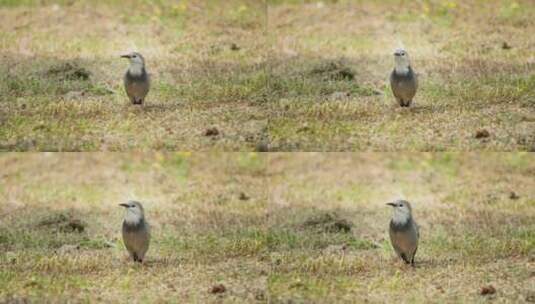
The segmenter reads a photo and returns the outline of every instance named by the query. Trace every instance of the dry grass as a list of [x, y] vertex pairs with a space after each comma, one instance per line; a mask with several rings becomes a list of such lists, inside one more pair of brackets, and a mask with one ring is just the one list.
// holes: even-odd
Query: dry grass
[[[23, 2], [0, 0], [0, 17], [3, 21], [0, 27], [0, 91], [2, 98], [0, 105], [0, 150], [62, 150], [77, 151], [146, 149], [191, 150], [251, 150], [267, 141], [267, 118], [261, 106], [265, 99], [265, 42], [262, 35], [265, 30], [265, 6], [257, 1], [204, 1], [184, 2], [131, 0], [127, 1], [27, 1]], [[144, 107], [137, 107], [129, 105], [122, 86], [122, 76], [128, 64], [118, 55], [129, 50], [137, 50], [144, 54], [152, 77], [152, 87]], [[204, 136], [205, 129], [218, 127], [219, 136]]]
[[[431, 0], [411, 2], [397, 0], [379, 1], [268, 1], [239, 0], [225, 1], [186, 1], [182, 2], [134, 0], [122, 1], [24, 1], [2, 0], [0, 8], [0, 96], [0, 150], [92, 151], [99, 150], [219, 150], [232, 151], [257, 150], [288, 151], [387, 151], [410, 150], [416, 151], [467, 150], [511, 151], [535, 149], [535, 96], [533, 20], [534, 6], [532, 1], [457, 1]], [[420, 88], [413, 108], [406, 110], [395, 106], [386, 80], [392, 68], [391, 50], [401, 42], [405, 45], [420, 76]], [[129, 106], [120, 79], [128, 64], [117, 56], [129, 49], [137, 49], [146, 55], [154, 85], [144, 107]], [[218, 128], [218, 136], [205, 136], [206, 129]], [[485, 129], [489, 136], [476, 138], [476, 134]]]
[[[456, 150], [460, 151], [475, 150], [508, 151], [535, 149], [535, 119], [534, 36], [529, 34], [535, 30], [533, 1], [402, 1], [273, 1], [268, 12], [268, 35], [272, 50], [270, 54], [270, 89], [273, 94], [273, 102], [269, 103], [269, 133], [273, 150], [326, 151], [360, 151], [364, 150], [387, 151], [411, 150], [424, 151]], [[392, 52], [401, 42], [411, 55], [414, 68], [419, 73], [420, 87], [413, 108], [406, 110], [394, 105], [394, 100], [387, 84], [387, 78], [393, 67]], [[327, 68], [335, 62], [340, 68], [353, 71], [354, 78], [333, 77], [332, 70]], [[491, 136], [485, 138], [474, 138], [477, 131], [486, 129]]]
[[[264, 223], [267, 193], [264, 187], [266, 157], [258, 154], [165, 154], [143, 153], [121, 154], [40, 154], [17, 153], [0, 156], [2, 170], [0, 189], [0, 302], [19, 300], [57, 302], [130, 302], [225, 303], [265, 301], [268, 265], [260, 259], [265, 253], [265, 238], [267, 227]], [[128, 261], [120, 236], [120, 228], [123, 211], [116, 203], [135, 198], [144, 203], [152, 229], [152, 240], [145, 266], [140, 266]], [[65, 223], [78, 219], [85, 228], [82, 232], [63, 229]], [[217, 283], [223, 283], [228, 290], [222, 294], [210, 294], [209, 289]], [[249, 198], [245, 201], [241, 192]], [[67, 245], [78, 246], [77, 250]]]
[[[517, 153], [497, 154], [440, 154], [285, 153], [268, 154], [208, 153], [51, 154], [13, 153], [0, 156], [0, 279], [0, 301], [103, 302], [260, 303], [387, 302], [428, 302], [429, 297], [438, 302], [483, 302], [491, 298], [499, 302], [516, 302], [528, 299], [534, 294], [535, 228], [534, 155]], [[404, 266], [394, 255], [385, 232], [391, 211], [383, 203], [403, 196], [413, 202], [415, 217], [422, 228], [416, 269]], [[122, 209], [116, 204], [132, 197], [144, 202], [152, 228], [153, 236], [145, 266], [135, 265], [127, 259], [120, 235]], [[480, 296], [479, 289], [490, 284], [496, 288], [496, 295]], [[227, 288], [226, 292], [214, 295], [208, 291], [219, 282]]]
[[[270, 224], [268, 243], [272, 268], [268, 283], [270, 294], [275, 303], [349, 303], [360, 302], [383, 303], [428, 303], [429, 299], [438, 303], [463, 303], [486, 302], [490, 298], [501, 303], [522, 302], [535, 294], [534, 268], [535, 264], [535, 183], [533, 179], [535, 160], [532, 154], [372, 154], [292, 153], [271, 155], [268, 169], [271, 187], [269, 204]], [[406, 266], [395, 257], [388, 240], [387, 229], [391, 211], [384, 203], [400, 197], [406, 198], [413, 203], [415, 217], [421, 227], [421, 237], [415, 270]], [[497, 289], [496, 295], [480, 296], [480, 288], [490, 284]], [[350, 222], [351, 231], [326, 229], [336, 223]], [[310, 225], [311, 219], [323, 219], [323, 226]]]

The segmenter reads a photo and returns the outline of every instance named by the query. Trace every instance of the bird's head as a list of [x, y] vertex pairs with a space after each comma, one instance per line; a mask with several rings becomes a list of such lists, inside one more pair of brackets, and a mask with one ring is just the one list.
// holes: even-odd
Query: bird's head
[[139, 65], [144, 66], [145, 63], [144, 58], [140, 53], [136, 52], [132, 52], [127, 54], [121, 55], [122, 58], [125, 58], [129, 59], [131, 65]]
[[393, 219], [398, 222], [404, 222], [410, 218], [411, 218], [412, 210], [411, 206], [409, 202], [404, 200], [398, 200], [391, 202], [387, 203], [387, 205], [391, 206], [394, 208], [394, 212]]
[[408, 71], [408, 70], [410, 63], [409, 56], [407, 52], [403, 49], [399, 48], [401, 49], [396, 49], [393, 54], [395, 62], [396, 70], [400, 72], [404, 71]]
[[126, 203], [124, 203], [118, 204], [121, 206], [125, 208], [126, 208], [125, 221], [134, 223], [138, 222], [142, 219], [144, 218], [144, 211], [143, 207], [140, 202], [130, 200]]

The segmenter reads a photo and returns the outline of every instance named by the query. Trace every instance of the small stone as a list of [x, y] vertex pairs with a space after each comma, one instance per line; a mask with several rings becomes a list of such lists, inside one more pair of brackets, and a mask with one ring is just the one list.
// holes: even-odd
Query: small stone
[[240, 49], [240, 47], [235, 43], [231, 43], [230, 48], [230, 50], [235, 51], [241, 50]]
[[488, 138], [490, 135], [489, 131], [488, 131], [485, 129], [481, 129], [476, 132], [475, 137], [477, 139]]
[[206, 129], [204, 133], [205, 136], [215, 136], [219, 135], [219, 131], [216, 127], [213, 127]]
[[492, 285], [487, 285], [489, 286], [483, 286], [480, 291], [480, 294], [483, 295], [488, 295], [493, 294], [497, 291], [496, 290]]
[[210, 289], [210, 293], [214, 294], [223, 293], [226, 291], [226, 287], [222, 284], [217, 284], [211, 287], [213, 288]]

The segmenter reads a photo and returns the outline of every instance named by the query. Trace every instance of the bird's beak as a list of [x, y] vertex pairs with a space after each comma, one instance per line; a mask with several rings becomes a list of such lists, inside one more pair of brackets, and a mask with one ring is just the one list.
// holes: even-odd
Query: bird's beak
[[130, 58], [130, 55], [129, 54], [125, 54], [120, 56], [122, 58]]
[[390, 205], [390, 206], [394, 207], [397, 205], [395, 203], [391, 202], [387, 203], [386, 204], [386, 205]]
[[396, 52], [395, 51], [393, 55], [396, 56], [400, 56], [400, 53]]
[[122, 203], [118, 205], [126, 208], [130, 207], [129, 206], [129, 205], [125, 203]]

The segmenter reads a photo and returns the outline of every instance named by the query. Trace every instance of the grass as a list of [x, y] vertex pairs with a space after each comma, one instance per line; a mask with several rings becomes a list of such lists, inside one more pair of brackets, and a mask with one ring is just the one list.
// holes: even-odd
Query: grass
[[[0, 16], [4, 21], [0, 29], [1, 60], [0, 93], [3, 97], [0, 103], [0, 149], [12, 151], [37, 150], [41, 151], [152, 150], [254, 150], [257, 145], [265, 144], [267, 119], [261, 105], [265, 102], [265, 89], [266, 75], [264, 65], [265, 41], [261, 38], [265, 28], [265, 6], [257, 1], [187, 1], [181, 2], [132, 0], [128, 1], [0, 1]], [[152, 77], [152, 87], [144, 107], [129, 106], [122, 85], [122, 75], [129, 64], [118, 55], [130, 50], [137, 50], [144, 54]], [[205, 130], [216, 127], [219, 132], [214, 136], [205, 136]]]
[[[527, 153], [434, 153], [430, 154], [302, 153], [131, 153], [6, 153], [1, 155], [0, 212], [0, 302], [107, 302], [247, 303], [400, 302], [427, 303], [430, 297], [439, 302], [487, 302], [490, 298], [501, 303], [524, 301], [534, 295], [533, 268], [535, 253], [535, 230], [534, 155]], [[391, 210], [384, 203], [402, 197], [412, 202], [416, 219], [421, 228], [421, 239], [414, 269], [406, 266], [394, 255], [386, 231]], [[144, 266], [129, 261], [119, 234], [123, 211], [117, 204], [128, 199], [143, 201], [152, 230], [151, 244]], [[480, 296], [480, 289], [488, 285], [495, 286], [496, 294]], [[213, 294], [209, 291], [217, 284], [224, 284], [226, 292]]]
[[[75, 154], [14, 153], [1, 155], [2, 177], [0, 216], [0, 301], [61, 302], [142, 302], [211, 303], [260, 302], [267, 296], [266, 287], [268, 268], [261, 258], [265, 253], [266, 227], [263, 223], [267, 193], [264, 188], [266, 156], [259, 154], [191, 154], [187, 153]], [[152, 230], [152, 239], [145, 266], [135, 265], [128, 260], [120, 235], [120, 227], [123, 211], [117, 204], [122, 201], [136, 198], [144, 203]], [[211, 294], [210, 289], [217, 284], [223, 284], [228, 290], [222, 294]], [[74, 221], [83, 227], [83, 231], [70, 229]]]
[[[477, 150], [500, 151], [534, 150], [535, 80], [533, 73], [533, 37], [528, 34], [535, 26], [531, 17], [535, 12], [531, 1], [469, 1], [450, 1], [433, 0], [410, 3], [405, 1], [271, 1], [268, 18], [268, 41], [274, 46], [270, 56], [270, 89], [274, 95], [269, 107], [269, 131], [272, 150], [287, 151], [360, 151], [364, 150], [385, 151], [458, 151]], [[392, 49], [404, 45], [411, 56], [413, 66], [419, 75], [419, 87], [414, 106], [407, 110], [395, 105], [387, 80], [393, 66]], [[351, 77], [332, 77], [332, 69], [324, 68], [338, 64], [338, 71], [351, 70]], [[488, 130], [489, 137], [475, 137], [479, 130]]]
[[[270, 178], [269, 221], [269, 234], [268, 243], [271, 267], [268, 289], [273, 303], [386, 303], [428, 303], [429, 299], [438, 303], [475, 303], [493, 300], [502, 303], [521, 302], [532, 298], [535, 291], [533, 283], [533, 265], [535, 250], [534, 217], [535, 197], [533, 175], [534, 155], [517, 153], [498, 154], [488, 153], [434, 153], [430, 154], [386, 153], [375, 154], [357, 153], [277, 153], [270, 157], [268, 170]], [[407, 267], [396, 257], [389, 243], [387, 229], [391, 211], [384, 203], [402, 197], [412, 202], [415, 218], [420, 226], [421, 239], [416, 259], [416, 268]], [[481, 288], [489, 285], [495, 286], [496, 294], [480, 295]], [[351, 228], [333, 229], [336, 225]]]
[[[498, 151], [533, 151], [535, 147], [535, 87], [533, 51], [534, 9], [531, 1], [454, 1], [430, 0], [411, 3], [399, 0], [379, 1], [255, 1], [249, 0], [215, 1], [147, 1], [143, 0], [113, 1], [0, 1], [0, 16], [4, 21], [0, 27], [0, 151], [125, 151], [129, 150], [246, 151], [258, 150], [285, 151], [460, 151], [475, 150]], [[395, 105], [386, 79], [393, 66], [391, 50], [401, 44], [405, 46], [419, 75], [420, 87], [413, 108], [401, 109]], [[134, 49], [144, 53], [153, 81], [145, 107], [130, 106], [122, 87], [122, 75], [128, 64], [117, 55]], [[219, 132], [207, 135], [212, 127]]]

